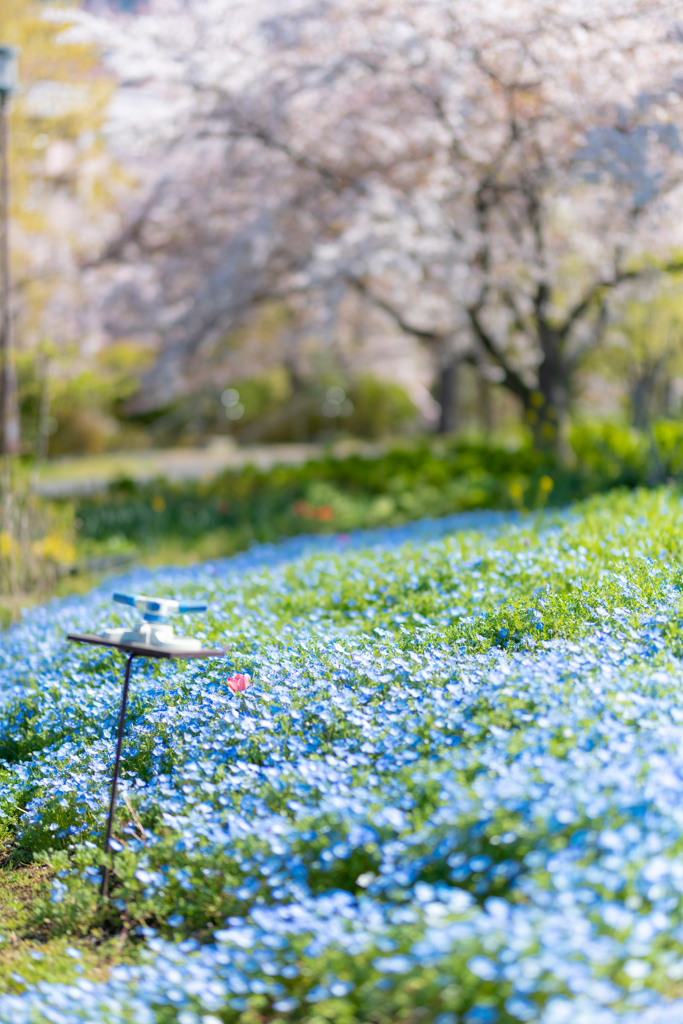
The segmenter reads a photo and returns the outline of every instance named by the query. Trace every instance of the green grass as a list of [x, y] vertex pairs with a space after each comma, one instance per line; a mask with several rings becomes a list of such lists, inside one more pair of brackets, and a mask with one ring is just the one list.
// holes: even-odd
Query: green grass
[[159, 564], [229, 555], [256, 542], [272, 542], [301, 533], [334, 533], [406, 523], [415, 519], [485, 508], [525, 511], [551, 506], [561, 507], [592, 494], [627, 487], [681, 479], [683, 430], [679, 423], [656, 423], [652, 436], [609, 424], [577, 424], [571, 432], [575, 459], [567, 464], [519, 439], [515, 446], [466, 438], [419, 438], [396, 443], [379, 457], [320, 458], [300, 466], [277, 466], [262, 472], [251, 467], [222, 473], [210, 482], [174, 483], [160, 479], [144, 485], [122, 479], [104, 492], [75, 502], [80, 552], [97, 551], [103, 545], [136, 545], [142, 559]]
[[[343, 623], [350, 615], [361, 622], [363, 614], [371, 609], [373, 626], [392, 626], [399, 606], [406, 622], [414, 626], [417, 615], [429, 619], [443, 610], [445, 603], [460, 606], [459, 621], [447, 629], [449, 641], [470, 651], [482, 651], [493, 645], [505, 647], [531, 646], [538, 641], [582, 636], [613, 614], [616, 608], [636, 617], [643, 606], [654, 600], [662, 579], [647, 560], [680, 562], [683, 551], [677, 498], [664, 491], [655, 494], [646, 490], [593, 497], [575, 507], [575, 514], [568, 518], [556, 511], [530, 515], [519, 524], [502, 529], [495, 541], [476, 533], [457, 534], [448, 542], [447, 556], [432, 560], [428, 552], [404, 549], [398, 557], [392, 552], [375, 559], [375, 580], [364, 571], [366, 555], [353, 553], [342, 560], [330, 560], [323, 573], [314, 571], [315, 559], [287, 570], [288, 594], [277, 601], [277, 615], [296, 619], [320, 610], [334, 622]], [[454, 585], [453, 572], [455, 563], [466, 569]], [[268, 591], [265, 582], [260, 593], [247, 600], [264, 600]], [[677, 586], [683, 578], [680, 568], [672, 574]]]
[[[679, 423], [656, 423], [652, 436], [607, 424], [574, 426], [571, 439], [577, 457], [571, 465], [536, 450], [520, 436], [511, 447], [496, 440], [457, 438], [415, 438], [387, 444], [387, 451], [376, 457], [318, 458], [302, 466], [281, 465], [262, 472], [251, 467], [224, 472], [207, 483], [175, 483], [161, 479], [141, 485], [123, 477], [102, 493], [70, 502], [28, 502], [38, 517], [48, 521], [52, 554], [32, 583], [13, 588], [32, 591], [0, 595], [0, 626], [15, 620], [21, 609], [54, 594], [82, 592], [98, 578], [88, 566], [102, 557], [133, 551], [141, 565], [185, 564], [232, 555], [256, 542], [270, 542], [303, 533], [342, 533], [356, 529], [398, 525], [416, 519], [485, 508], [522, 511], [564, 505], [593, 493], [682, 477], [683, 465], [680, 454], [683, 435]], [[54, 582], [55, 576], [73, 567], [73, 540], [78, 577]], [[28, 487], [28, 470], [25, 466], [17, 475], [17, 486]], [[58, 565], [47, 564], [50, 558], [62, 558]], [[8, 578], [7, 559], [0, 568]], [[36, 526], [31, 536], [43, 536]]]
[[[396, 636], [407, 656], [419, 656], [435, 642], [431, 623], [442, 621], [445, 646], [466, 653], [481, 653], [493, 647], [533, 652], [537, 645], [559, 639], [579, 639], [608, 623], [625, 638], [642, 623], [643, 614], [655, 614], [663, 592], [683, 588], [683, 515], [680, 493], [671, 489], [643, 490], [592, 497], [567, 512], [541, 511], [490, 532], [457, 532], [446, 539], [394, 549], [315, 553], [282, 569], [252, 571], [226, 599], [225, 618], [209, 622], [209, 638], [218, 639], [228, 630], [237, 649], [255, 650], [249, 615], [259, 622], [258, 644], [278, 646], [287, 628], [317, 618], [361, 638], [380, 628]], [[51, 834], [37, 830], [19, 845], [14, 843], [13, 814], [0, 837], [5, 846], [0, 875], [0, 991], [22, 991], [13, 974], [28, 980], [71, 980], [79, 963], [89, 978], [104, 977], [110, 964], [140, 958], [142, 944], [132, 934], [139, 925], [153, 926], [168, 938], [192, 937], [210, 942], [212, 930], [241, 906], [229, 892], [240, 872], [220, 854], [192, 856], [177, 845], [177, 831], [162, 825], [152, 812], [142, 813], [142, 825], [159, 834], [159, 842], [146, 852], [151, 868], [162, 864], [189, 870], [195, 889], [190, 897], [180, 885], [169, 885], [163, 895], [150, 895], [134, 873], [140, 857], [125, 850], [117, 859], [116, 895], [127, 907], [122, 913], [101, 902], [91, 884], [79, 881], [79, 872], [101, 861], [92, 843], [45, 853]], [[378, 868], [372, 848], [323, 872], [317, 859], [327, 840], [300, 844], [314, 883], [319, 876], [327, 887], [353, 888], [360, 874]], [[476, 745], [492, 727], [511, 729], [516, 711], [539, 712], [516, 692], [493, 708], [484, 700], [472, 710], [471, 729], [462, 736], [464, 745]], [[414, 792], [416, 831], [438, 805], [438, 789], [410, 781], [414, 771], [401, 770], [395, 783]], [[473, 846], [514, 828], [520, 834], [514, 855], [522, 861], [536, 840], [513, 815], [502, 811]], [[319, 757], [334, 756], [336, 739], [363, 731], [341, 716], [329, 719]], [[298, 712], [296, 731], [303, 733], [316, 722], [307, 698], [292, 692], [292, 708]], [[68, 898], [58, 905], [50, 902], [48, 880], [61, 872], [71, 872]], [[261, 788], [270, 808], [284, 814], [292, 795], [282, 784]], [[150, 751], [142, 746], [126, 767], [143, 775], [149, 771]], [[679, 621], [674, 618], [663, 626], [670, 653], [678, 650]], [[45, 737], [27, 730], [22, 758], [40, 749]], [[249, 749], [243, 746], [239, 755], [257, 765], [263, 760], [256, 738]], [[168, 704], [179, 708], [193, 696], [189, 690], [169, 692]], [[374, 788], [372, 768], [355, 771], [355, 784]], [[277, 727], [294, 734], [290, 710], [279, 709]], [[385, 692], [377, 685], [368, 701], [371, 712], [382, 706]], [[572, 738], [557, 734], [552, 752], [560, 758]], [[165, 920], [180, 909], [186, 919], [181, 928], [171, 929]], [[307, 652], [289, 653], [295, 664], [305, 665]], [[134, 829], [140, 825], [130, 810], [121, 813]], [[560, 850], [568, 841], [562, 832], [551, 839]], [[76, 818], [74, 807], [63, 811], [64, 824]], [[434, 979], [425, 971], [421, 999]], [[64, 952], [68, 945], [82, 953], [78, 961]], [[242, 1018], [246, 1024], [257, 1024], [257, 1011]], [[259, 850], [245, 840], [244, 857]], [[329, 1019], [310, 1012], [308, 1024]], [[459, 781], [468, 788], [473, 780], [464, 775]], [[458, 824], [465, 843], [467, 822]], [[329, 970], [335, 956], [331, 952], [325, 961]]]
[[51, 869], [45, 864], [33, 863], [10, 866], [5, 861], [0, 871], [0, 992], [19, 993], [25, 990], [24, 982], [31, 984], [41, 981], [72, 983], [84, 975], [93, 980], [105, 979], [111, 966], [134, 957], [137, 948], [127, 941], [125, 922], [119, 935], [113, 938], [94, 927], [86, 936], [64, 927], [56, 928], [48, 913], [38, 914], [37, 909], [49, 903]]

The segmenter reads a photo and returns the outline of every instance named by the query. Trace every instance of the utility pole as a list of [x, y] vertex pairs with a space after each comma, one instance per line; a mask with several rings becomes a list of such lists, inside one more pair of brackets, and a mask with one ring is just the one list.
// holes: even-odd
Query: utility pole
[[0, 383], [1, 443], [2, 455], [6, 458], [19, 454], [20, 438], [17, 382], [14, 355], [13, 323], [11, 293], [10, 250], [9, 114], [9, 99], [17, 90], [17, 67], [18, 49], [10, 46], [0, 46], [0, 230], [1, 234], [0, 251], [0, 301], [2, 305], [0, 324]]

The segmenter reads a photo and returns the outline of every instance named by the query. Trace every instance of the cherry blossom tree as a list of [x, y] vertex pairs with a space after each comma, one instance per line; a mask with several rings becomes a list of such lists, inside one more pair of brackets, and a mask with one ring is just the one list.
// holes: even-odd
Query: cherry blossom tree
[[577, 370], [585, 353], [601, 341], [609, 322], [610, 299], [640, 279], [681, 269], [682, 81], [683, 30], [666, 0], [378, 0], [281, 0], [247, 5], [240, 0], [152, 0], [131, 31], [125, 19], [82, 17], [79, 30], [98, 40], [125, 87], [111, 131], [135, 155], [141, 181], [138, 208], [124, 213], [119, 231], [99, 260], [113, 281], [112, 309], [127, 296], [166, 337], [160, 358], [142, 393], [149, 405], [175, 387], [204, 344], [265, 295], [296, 302], [311, 318], [334, 310], [347, 289], [430, 348], [442, 379], [442, 425], [448, 425], [449, 382], [460, 359], [487, 360], [518, 399], [540, 445], [556, 446], [573, 396]]

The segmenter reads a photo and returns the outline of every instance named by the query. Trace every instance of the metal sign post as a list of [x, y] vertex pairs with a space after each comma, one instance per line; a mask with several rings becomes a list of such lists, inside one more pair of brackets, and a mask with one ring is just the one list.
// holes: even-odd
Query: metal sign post
[[[145, 612], [143, 622], [133, 630], [115, 629], [107, 630], [100, 634], [68, 634], [66, 639], [81, 643], [113, 648], [123, 651], [127, 656], [118, 725], [114, 770], [111, 786], [108, 818], [103, 849], [105, 856], [114, 852], [110, 847], [113, 828], [126, 710], [132, 663], [135, 658], [179, 659], [186, 660], [226, 657], [227, 652], [219, 648], [203, 648], [199, 640], [174, 636], [171, 626], [167, 624], [169, 614], [187, 611], [205, 611], [207, 605], [117, 594], [113, 598], [121, 603], [139, 608]], [[106, 897], [111, 869], [106, 862], [102, 868], [101, 896]]]

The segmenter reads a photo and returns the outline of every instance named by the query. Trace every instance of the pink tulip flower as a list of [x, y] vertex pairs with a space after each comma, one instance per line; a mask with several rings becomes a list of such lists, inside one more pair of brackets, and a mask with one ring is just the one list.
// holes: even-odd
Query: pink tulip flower
[[238, 674], [230, 678], [227, 681], [228, 686], [234, 693], [246, 690], [251, 684], [251, 680], [249, 676], [245, 674]]

